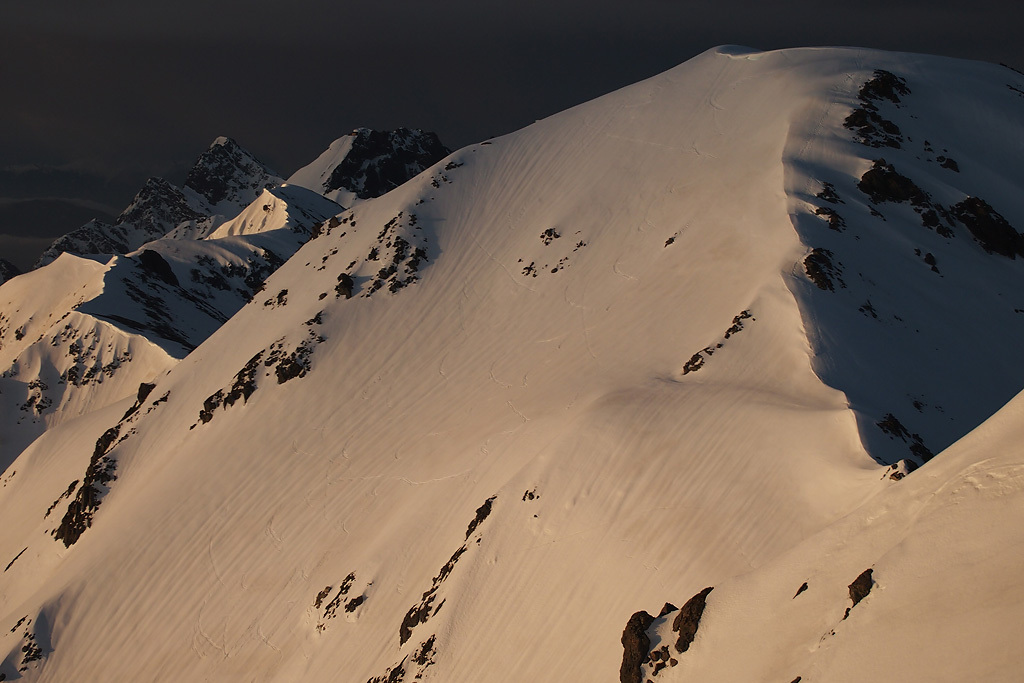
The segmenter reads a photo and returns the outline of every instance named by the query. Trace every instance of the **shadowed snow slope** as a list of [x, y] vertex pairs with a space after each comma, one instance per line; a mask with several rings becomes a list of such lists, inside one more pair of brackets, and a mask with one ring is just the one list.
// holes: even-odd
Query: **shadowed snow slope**
[[[629, 614], [731, 579], [737, 601], [747, 595], [743, 577], [796, 552], [811, 578], [817, 539], [839, 539], [850, 519], [881, 499], [924, 497], [946, 454], [899, 478], [995, 412], [1021, 385], [1013, 302], [1023, 262], [998, 253], [1015, 240], [995, 217], [1022, 224], [1019, 115], [1022, 77], [996, 66], [847, 49], [760, 52], [722, 47], [675, 69], [494, 140], [460, 150], [396, 189], [337, 215], [267, 280], [264, 290], [145, 392], [47, 431], [4, 473], [0, 493], [2, 580], [0, 672], [33, 680], [492, 681], [613, 679], [621, 660], [620, 636]], [[980, 383], [954, 371], [952, 385], [931, 375], [976, 335], [990, 335], [988, 351], [974, 359]], [[783, 668], [752, 665], [746, 679], [763, 679], [799, 660], [782, 653]], [[850, 567], [888, 551], [863, 541]], [[914, 330], [942, 337], [924, 352]], [[814, 209], [834, 207], [844, 230]], [[829, 586], [854, 579], [837, 568]], [[815, 666], [842, 666], [843, 652]], [[936, 94], [948, 79], [957, 98]], [[896, 135], [899, 147], [869, 145]], [[889, 174], [887, 163], [925, 195]]]

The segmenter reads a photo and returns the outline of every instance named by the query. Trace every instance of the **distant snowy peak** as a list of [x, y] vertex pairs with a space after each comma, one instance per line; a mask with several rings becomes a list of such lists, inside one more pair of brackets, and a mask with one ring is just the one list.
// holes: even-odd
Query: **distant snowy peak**
[[[219, 136], [197, 160], [189, 172], [183, 189], [161, 178], [151, 177], [113, 224], [98, 220], [91, 221], [56, 240], [35, 263], [37, 268], [52, 262], [62, 252], [84, 256], [108, 256], [128, 253], [155, 239], [163, 237], [182, 223], [211, 224], [210, 217], [216, 215], [232, 218], [251, 203], [267, 188], [275, 187], [283, 181], [247, 151], [229, 138]], [[178, 238], [195, 236], [196, 230], [177, 233]]]
[[119, 216], [113, 225], [95, 219], [59, 238], [43, 253], [36, 264], [37, 268], [52, 262], [61, 252], [92, 256], [122, 254], [134, 250], [149, 241], [161, 237], [182, 221], [197, 219], [203, 217], [204, 202], [198, 196], [188, 197], [178, 188], [162, 178], [150, 177], [131, 203]]
[[195, 191], [207, 201], [215, 213], [232, 216], [256, 199], [263, 190], [280, 184], [282, 179], [250, 153], [241, 147], [232, 138], [218, 137], [198, 159], [186, 177], [185, 187]]
[[365, 128], [360, 128], [337, 140], [313, 162], [292, 175], [288, 182], [309, 188], [343, 205], [349, 206], [355, 201], [380, 196], [409, 180], [450, 153], [435, 133], [415, 129], [399, 128], [392, 131], [381, 131]]
[[0, 284], [22, 273], [15, 265], [4, 259], [0, 258]]
[[131, 223], [141, 230], [146, 231], [158, 237], [185, 220], [191, 220], [203, 215], [205, 207], [198, 197], [189, 198], [178, 188], [171, 183], [159, 177], [150, 177], [129, 206], [117, 217], [116, 224]]
[[34, 265], [35, 270], [53, 262], [63, 253], [69, 253], [81, 256], [105, 256], [122, 252], [127, 248], [126, 233], [123, 226], [116, 226], [98, 219], [93, 219], [87, 223], [55, 240], [43, 253]]

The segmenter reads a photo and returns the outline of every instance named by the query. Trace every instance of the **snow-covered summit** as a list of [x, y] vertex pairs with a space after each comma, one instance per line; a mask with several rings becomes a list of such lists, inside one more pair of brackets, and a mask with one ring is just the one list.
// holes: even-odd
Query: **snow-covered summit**
[[[955, 614], [970, 616], [954, 670], [1010, 680], [1023, 662], [1007, 647], [994, 667], [988, 657], [1024, 614], [1017, 587], [1018, 526], [998, 519], [1022, 508], [1024, 457], [1014, 448], [1019, 401], [992, 418], [1024, 385], [1017, 341], [1024, 332], [1023, 263], [1015, 249], [1024, 219], [1024, 76], [993, 65], [857, 49], [751, 50], [719, 47], [667, 72], [506, 135], [457, 151], [390, 192], [328, 218], [241, 309], [164, 374], [142, 382], [133, 394], [45, 431], [4, 474], [0, 491], [0, 557], [9, 558], [0, 599], [0, 672], [36, 680], [157, 679], [298, 681], [445, 681], [630, 680], [823, 680], [891, 635], [914, 614], [939, 622], [941, 591], [982, 577], [979, 603], [957, 599]], [[905, 638], [884, 657], [890, 678], [916, 678], [914, 665], [938, 650], [928, 639]], [[134, 254], [155, 291], [192, 276], [154, 245]], [[747, 611], [755, 615], [757, 646], [739, 652]], [[14, 306], [24, 337], [50, 327]], [[265, 237], [250, 219], [222, 241]], [[84, 275], [98, 266], [68, 259]]]

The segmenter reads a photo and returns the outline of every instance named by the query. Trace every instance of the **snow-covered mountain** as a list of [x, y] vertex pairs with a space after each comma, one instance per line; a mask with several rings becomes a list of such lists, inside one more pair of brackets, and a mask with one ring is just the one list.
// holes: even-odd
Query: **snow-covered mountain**
[[[160, 178], [151, 178], [112, 226], [95, 220], [56, 241], [39, 262], [51, 268], [45, 276], [34, 277], [0, 294], [0, 350], [0, 391], [4, 428], [0, 435], [0, 462], [4, 467], [44, 430], [66, 420], [136, 394], [136, 388], [177, 363], [260, 291], [265, 278], [286, 260], [327, 220], [343, 208], [322, 196], [330, 190], [313, 191], [283, 181], [231, 139], [221, 137], [197, 159], [182, 190]], [[363, 186], [375, 163], [389, 169], [400, 163], [407, 179], [424, 168], [408, 155], [437, 136], [416, 131], [385, 133], [361, 130], [363, 138], [394, 142], [377, 146], [373, 159], [351, 152], [334, 156], [329, 175], [337, 182]], [[32, 291], [50, 282], [73, 283], [81, 292], [58, 290], [36, 306]], [[72, 253], [107, 262], [105, 268], [78, 264]], [[432, 162], [448, 152], [437, 143]], [[356, 174], [348, 179], [338, 169], [343, 166]], [[138, 347], [141, 342], [147, 358], [140, 363]]]
[[[151, 381], [193, 350], [262, 289], [264, 280], [298, 249], [321, 224], [342, 209], [338, 205], [302, 187], [283, 185], [264, 191], [250, 207], [203, 238], [163, 237], [104, 264], [63, 253], [53, 263], [16, 279], [0, 290], [0, 405], [4, 428], [0, 438], [0, 462], [6, 467], [23, 448], [47, 428], [136, 394], [138, 384]], [[47, 290], [43, 298], [34, 292]]]
[[[261, 207], [311, 205], [281, 193], [323, 192], [345, 140], [284, 186], [264, 192], [234, 220], [214, 226], [196, 220], [106, 266], [69, 255], [0, 287], [0, 351], [57, 371], [57, 359], [44, 354], [57, 313], [86, 317], [105, 334], [94, 353], [146, 354], [149, 371], [123, 399], [70, 409], [21, 452], [1, 477], [0, 674], [29, 680], [488, 681], [550, 680], [751, 680], [1014, 679], [1022, 663], [1011, 637], [1024, 612], [1018, 575], [1024, 459], [1019, 436], [1024, 365], [1017, 350], [1024, 327], [1020, 225], [1024, 225], [1024, 76], [998, 66], [915, 55], [835, 48], [763, 52], [723, 46], [667, 72], [512, 133], [456, 152], [379, 198], [363, 200], [308, 228], [312, 235], [228, 321], [205, 328], [201, 308], [188, 309], [194, 245], [270, 238]], [[167, 290], [185, 307], [164, 327], [152, 310]]]
[[201, 155], [188, 173], [184, 188], [178, 188], [162, 178], [150, 178], [131, 203], [118, 217], [113, 225], [94, 220], [59, 238], [45, 251], [38, 261], [36, 267], [52, 262], [62, 252], [106, 260], [110, 255], [125, 254], [163, 236], [183, 222], [200, 220], [219, 221], [232, 217], [255, 200], [264, 189], [275, 187], [284, 181], [230, 138], [219, 137]]
[[442, 144], [436, 134], [416, 129], [399, 128], [393, 131], [380, 131], [364, 128], [359, 128], [333, 142], [316, 160], [294, 173], [289, 179], [289, 183], [301, 185], [317, 192], [348, 208], [362, 200], [380, 196], [409, 180], [450, 153]]

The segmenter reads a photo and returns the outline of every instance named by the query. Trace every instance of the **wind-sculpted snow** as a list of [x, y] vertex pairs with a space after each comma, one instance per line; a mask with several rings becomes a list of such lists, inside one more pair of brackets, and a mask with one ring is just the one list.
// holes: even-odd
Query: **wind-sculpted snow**
[[[845, 392], [858, 416], [865, 445], [878, 461], [889, 464], [908, 457], [912, 469], [974, 428], [1024, 387], [1024, 366], [1013, 349], [1024, 328], [1024, 302], [1019, 293], [1024, 271], [1014, 257], [1022, 252], [1024, 170], [1005, 156], [1021, 142], [1021, 130], [984, 124], [1020, 107], [1002, 81], [1023, 82], [1013, 71], [983, 65], [956, 64], [940, 75], [921, 67], [922, 59], [880, 58], [855, 88], [827, 103], [817, 116], [795, 129], [786, 155], [796, 228], [810, 249], [802, 268], [817, 290], [795, 282], [817, 356], [815, 366], [824, 381]], [[972, 94], [954, 108], [945, 101], [950, 90]], [[875, 122], [870, 129], [850, 123], [858, 117]], [[809, 139], [805, 132], [813, 126], [817, 133]], [[885, 428], [895, 421], [899, 430]]]
[[1017, 676], [1019, 657], [1013, 643], [1024, 597], [1014, 570], [1016, 550], [1022, 544], [1021, 507], [1023, 462], [1020, 444], [1024, 403], [1019, 395], [993, 417], [904, 482], [883, 492], [840, 521], [828, 527], [770, 563], [716, 587], [692, 647], [676, 667], [657, 677], [663, 683], [696, 680], [715, 682], [762, 679], [851, 681], [888, 680], [894, 676], [916, 680], [955, 680], [964, 678], [1009, 681]]
[[[140, 325], [159, 323], [151, 296], [171, 318], [195, 303], [252, 298], [204, 338], [196, 310], [174, 332], [192, 343], [161, 373], [137, 380], [129, 394], [44, 431], [0, 478], [1, 653], [25, 646], [25, 630], [3, 635], [24, 616], [43, 615], [55, 628], [41, 658], [27, 664], [27, 679], [337, 681], [612, 680], [630, 647], [626, 675], [648, 680], [885, 680], [947, 669], [1007, 679], [1021, 667], [1009, 637], [1020, 618], [1018, 409], [988, 417], [1019, 389], [1020, 258], [1009, 258], [1021, 223], [1020, 76], [994, 66], [859, 50], [790, 50], [770, 53], [720, 47], [661, 75], [451, 155], [381, 197], [360, 202], [298, 231], [265, 229], [280, 187], [258, 197], [233, 223], [187, 222], [170, 246], [163, 239], [119, 259], [109, 267], [127, 285], [106, 287], [107, 266], [67, 256], [61, 295], [39, 311], [3, 310], [1, 355], [39, 347], [68, 301], [109, 302], [108, 312]], [[225, 289], [198, 254], [231, 265], [271, 253], [284, 262], [255, 287], [221, 272]], [[899, 129], [898, 146], [865, 144], [866, 133], [843, 125], [855, 108], [872, 112]], [[102, 322], [135, 342], [134, 369], [146, 338], [123, 321]], [[27, 293], [45, 269], [4, 284]], [[71, 512], [69, 547], [50, 535]], [[136, 408], [141, 381], [156, 386]], [[945, 606], [965, 628], [949, 628]]]

